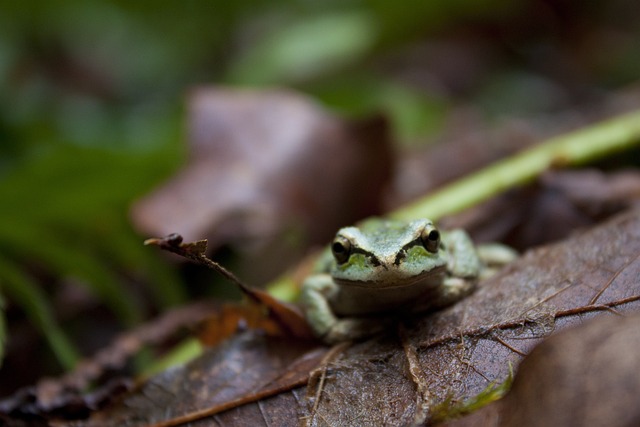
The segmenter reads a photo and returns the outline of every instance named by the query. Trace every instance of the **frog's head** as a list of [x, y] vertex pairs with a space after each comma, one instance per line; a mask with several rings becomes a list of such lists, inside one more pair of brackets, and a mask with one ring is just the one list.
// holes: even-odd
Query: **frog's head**
[[431, 281], [438, 284], [445, 273], [447, 262], [447, 255], [442, 243], [440, 233], [430, 220], [424, 219], [407, 222], [389, 220], [371, 219], [355, 227], [340, 228], [333, 241], [331, 248], [335, 263], [331, 272], [333, 279], [338, 285], [382, 288], [410, 286], [418, 282]]

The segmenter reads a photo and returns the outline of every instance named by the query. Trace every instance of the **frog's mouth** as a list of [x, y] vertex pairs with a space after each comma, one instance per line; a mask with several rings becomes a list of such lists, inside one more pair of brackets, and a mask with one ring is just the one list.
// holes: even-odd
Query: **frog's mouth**
[[418, 274], [408, 275], [400, 274], [396, 271], [385, 270], [377, 273], [377, 280], [351, 280], [347, 278], [342, 278], [334, 277], [334, 281], [339, 285], [347, 287], [375, 289], [386, 289], [390, 288], [397, 289], [407, 288], [419, 285], [422, 286], [434, 286], [440, 284], [446, 273], [446, 265], [443, 265]]

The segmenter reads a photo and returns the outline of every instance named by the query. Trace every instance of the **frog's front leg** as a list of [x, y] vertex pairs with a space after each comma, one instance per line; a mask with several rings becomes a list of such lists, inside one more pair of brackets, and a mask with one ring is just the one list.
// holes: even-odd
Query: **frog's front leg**
[[329, 274], [316, 274], [307, 278], [304, 282], [301, 289], [300, 302], [304, 310], [307, 321], [317, 336], [323, 337], [338, 321], [329, 304], [329, 299], [339, 290]]
[[300, 301], [303, 307], [307, 321], [316, 335], [328, 344], [361, 339], [373, 335], [381, 331], [386, 323], [376, 318], [338, 318], [331, 308], [329, 301], [339, 290], [329, 274], [316, 274], [306, 279], [302, 286]]

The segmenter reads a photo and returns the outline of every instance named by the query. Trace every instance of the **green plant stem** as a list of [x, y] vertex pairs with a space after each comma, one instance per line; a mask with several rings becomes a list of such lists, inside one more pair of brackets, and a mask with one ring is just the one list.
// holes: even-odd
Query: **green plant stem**
[[458, 212], [511, 188], [530, 182], [546, 170], [555, 166], [571, 166], [583, 164], [631, 147], [640, 145], [640, 110], [588, 126], [572, 132], [552, 138], [532, 148], [497, 163], [446, 186], [416, 201], [393, 212], [388, 216], [398, 219], [410, 219], [425, 217], [436, 220], [444, 216]]

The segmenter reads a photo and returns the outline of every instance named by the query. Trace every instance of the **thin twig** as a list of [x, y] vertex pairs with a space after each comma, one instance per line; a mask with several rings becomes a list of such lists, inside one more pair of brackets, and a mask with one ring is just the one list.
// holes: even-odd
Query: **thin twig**
[[316, 392], [314, 398], [314, 403], [309, 416], [304, 418], [305, 425], [312, 426], [316, 416], [327, 375], [328, 367], [332, 362], [348, 348], [353, 344], [349, 341], [345, 341], [332, 347], [323, 358], [317, 368], [312, 371], [309, 376], [308, 385], [309, 390], [315, 386], [316, 386]]

